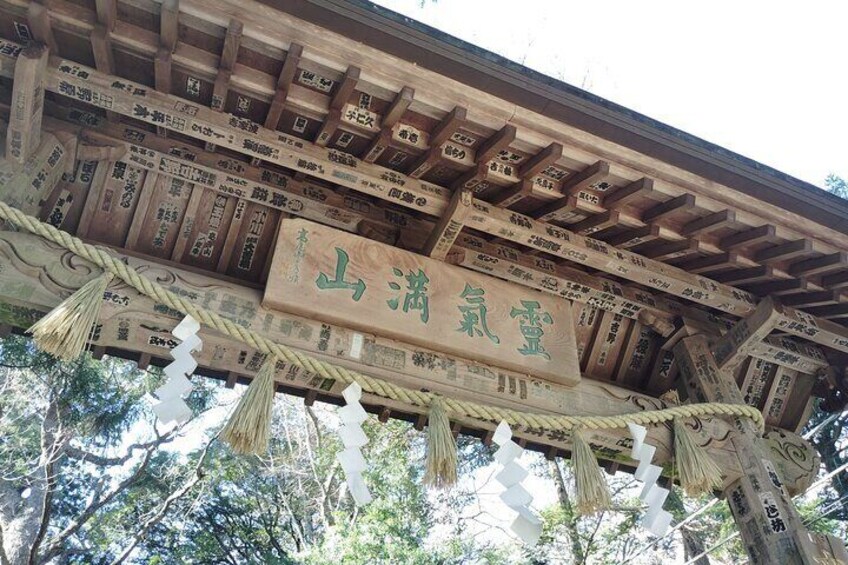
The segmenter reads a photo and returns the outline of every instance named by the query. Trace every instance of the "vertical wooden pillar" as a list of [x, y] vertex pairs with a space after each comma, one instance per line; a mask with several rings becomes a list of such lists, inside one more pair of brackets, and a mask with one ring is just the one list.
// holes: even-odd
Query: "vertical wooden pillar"
[[27, 47], [20, 53], [15, 67], [13, 81], [12, 102], [6, 142], [6, 158], [23, 165], [34, 154], [40, 143], [45, 81], [48, 50], [44, 45], [38, 44]]
[[[822, 541], [811, 535], [804, 526], [799, 515], [781, 482], [770, 459], [768, 449], [760, 437], [760, 432], [752, 421], [738, 417], [735, 421], [736, 432], [731, 440], [746, 474], [729, 485], [724, 492], [752, 564], [810, 565], [821, 562], [827, 553], [818, 546]], [[683, 383], [690, 397], [705, 402], [744, 403], [741, 393], [732, 376], [720, 370], [710, 349], [706, 337], [699, 335], [681, 340], [673, 350]]]

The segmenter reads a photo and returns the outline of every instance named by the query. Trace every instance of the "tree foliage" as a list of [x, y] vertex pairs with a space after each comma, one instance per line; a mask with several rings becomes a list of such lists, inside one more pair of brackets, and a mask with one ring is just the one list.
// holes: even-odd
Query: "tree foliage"
[[842, 178], [834, 174], [829, 174], [825, 181], [826, 190], [831, 193], [842, 198], [848, 199], [848, 182]]
[[[452, 564], [659, 563], [697, 556], [736, 531], [725, 502], [715, 504], [697, 519], [662, 540], [651, 539], [638, 524], [644, 510], [638, 500], [640, 486], [627, 473], [608, 477], [616, 509], [592, 516], [579, 517], [573, 509], [573, 475], [568, 461], [532, 457], [531, 470], [556, 492], [554, 503], [542, 509], [544, 533], [536, 548], [523, 547], [508, 531], [507, 513], [494, 493], [484, 493], [491, 481], [492, 451], [478, 440], [460, 435], [460, 484], [448, 493], [423, 488], [425, 436], [407, 422], [368, 420], [364, 426], [370, 440], [364, 451], [370, 467], [366, 477], [375, 501], [361, 509], [354, 505], [335, 457], [341, 447], [334, 408], [319, 404], [305, 408], [301, 400], [280, 396], [275, 401], [271, 446], [266, 457], [237, 457], [216, 438], [226, 412], [239, 394], [200, 377], [189, 400], [197, 417], [187, 425], [170, 431], [156, 428], [145, 395], [163, 381], [158, 371], [137, 371], [134, 364], [106, 357], [100, 362], [86, 355], [73, 363], [62, 363], [34, 349], [27, 339], [11, 336], [0, 344], [0, 564], [32, 563], [263, 564]], [[844, 533], [843, 515], [834, 512], [820, 520], [821, 505], [808, 499], [800, 506], [815, 530]], [[738, 540], [730, 540], [697, 563], [744, 561], [744, 552]], [[671, 497], [666, 506], [679, 521], [708, 501]], [[844, 421], [836, 436], [819, 434], [820, 447], [844, 441]], [[839, 492], [829, 490], [830, 501], [838, 500]]]

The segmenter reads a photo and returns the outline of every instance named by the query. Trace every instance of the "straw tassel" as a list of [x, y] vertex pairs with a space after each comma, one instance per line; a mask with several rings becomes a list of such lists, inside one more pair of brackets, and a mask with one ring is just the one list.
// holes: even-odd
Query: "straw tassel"
[[105, 291], [113, 277], [112, 273], [105, 272], [85, 284], [37, 322], [29, 330], [38, 348], [65, 361], [70, 361], [79, 357], [83, 350], [99, 317]]
[[574, 468], [576, 487], [575, 506], [578, 514], [584, 515], [593, 513], [600, 510], [606, 510], [611, 507], [612, 501], [608, 486], [594, 454], [579, 429], [575, 429], [572, 435], [573, 442], [572, 461]]
[[270, 354], [263, 363], [256, 376], [251, 382], [221, 433], [221, 437], [236, 453], [246, 455], [252, 454], [262, 455], [267, 452], [269, 442], [273, 403], [276, 385], [275, 381], [276, 357]]
[[455, 484], [457, 479], [457, 446], [444, 405], [443, 400], [435, 396], [431, 403], [428, 424], [426, 473], [424, 479], [425, 484], [439, 488], [447, 488]]
[[674, 444], [677, 469], [681, 484], [685, 492], [692, 497], [713, 490], [721, 485], [722, 475], [721, 470], [717, 464], [711, 459], [702, 446], [698, 445], [685, 426], [681, 418], [674, 418]]

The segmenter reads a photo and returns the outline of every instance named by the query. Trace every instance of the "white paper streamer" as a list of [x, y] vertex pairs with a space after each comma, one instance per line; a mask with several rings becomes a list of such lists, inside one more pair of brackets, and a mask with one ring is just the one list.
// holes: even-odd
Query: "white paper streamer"
[[662, 507], [669, 493], [668, 489], [663, 488], [656, 483], [661, 474], [662, 468], [651, 463], [656, 451], [656, 447], [645, 443], [647, 435], [647, 429], [643, 426], [630, 423], [628, 427], [633, 438], [632, 458], [638, 460], [639, 464], [634, 474], [635, 478], [643, 482], [643, 487], [640, 498], [648, 507], [641, 524], [654, 535], [663, 537], [669, 528], [672, 517], [670, 513], [665, 511]]
[[361, 404], [362, 388], [356, 383], [352, 383], [342, 393], [347, 405], [337, 411], [342, 424], [338, 432], [345, 448], [336, 456], [344, 471], [347, 484], [355, 503], [359, 506], [363, 506], [371, 502], [372, 497], [362, 477], [362, 473], [367, 469], [367, 463], [362, 455], [361, 448], [368, 443], [368, 439], [361, 426], [368, 416]]
[[494, 456], [495, 460], [504, 467], [495, 475], [495, 479], [507, 489], [500, 496], [501, 500], [518, 514], [511, 526], [512, 531], [523, 541], [529, 545], [536, 545], [542, 531], [542, 521], [530, 508], [533, 497], [520, 483], [529, 476], [529, 472], [516, 461], [525, 450], [512, 440], [512, 433], [508, 424], [503, 420], [497, 427], [493, 435], [493, 440], [499, 447]]
[[174, 422], [178, 425], [188, 420], [192, 414], [190, 409], [183, 400], [184, 396], [191, 392], [192, 384], [188, 377], [197, 369], [197, 363], [192, 356], [192, 352], [198, 352], [202, 350], [202, 340], [196, 335], [200, 328], [200, 323], [190, 316], [186, 316], [174, 329], [171, 333], [182, 342], [170, 351], [170, 355], [174, 360], [162, 370], [168, 377], [166, 383], [154, 391], [159, 401], [153, 404], [152, 408], [160, 423], [167, 424]]

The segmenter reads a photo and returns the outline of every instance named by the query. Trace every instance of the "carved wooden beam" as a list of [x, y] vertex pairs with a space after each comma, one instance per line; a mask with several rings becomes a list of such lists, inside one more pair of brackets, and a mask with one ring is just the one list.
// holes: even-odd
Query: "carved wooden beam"
[[[362, 225], [373, 224], [383, 230], [393, 230], [400, 220], [408, 243], [415, 249], [421, 244], [407, 238], [416, 233], [422, 234], [420, 241], [433, 229], [428, 223], [408, 217], [397, 217], [397, 213], [369, 206], [366, 212], [353, 201], [322, 188], [240, 163], [232, 162], [199, 149], [182, 147], [156, 137], [148, 136], [137, 144], [129, 144], [128, 161], [153, 171], [163, 170], [164, 174], [188, 181], [205, 178], [203, 185], [227, 195], [237, 195], [247, 200], [276, 208], [294, 215], [323, 222], [345, 230], [360, 233]], [[516, 283], [561, 292], [569, 290], [567, 298], [591, 304], [604, 310], [625, 315], [644, 322], [643, 315], [651, 312], [655, 320], [649, 323], [661, 334], [667, 334], [673, 317], [679, 315], [692, 319], [701, 319], [717, 332], [728, 323], [715, 317], [705, 318], [702, 311], [665, 300], [577, 270], [557, 265], [542, 258], [529, 256], [509, 247], [486, 242], [478, 238], [463, 234], [458, 242], [465, 250], [454, 249], [449, 260], [472, 269], [496, 275]], [[756, 344], [751, 355], [807, 373], [815, 373], [825, 362], [822, 354], [811, 347], [786, 341], [783, 345]], [[120, 143], [124, 137], [140, 138], [141, 133], [129, 128], [106, 123], [101, 129], [110, 136], [88, 130], [83, 136], [97, 143]], [[464, 256], [474, 257], [481, 252], [489, 256], [470, 263]], [[492, 264], [502, 264], [501, 274], [492, 271]], [[538, 281], [546, 286], [534, 286], [534, 281]], [[554, 276], [564, 279], [555, 283]], [[617, 303], [620, 296], [625, 302]]]
[[[222, 194], [237, 194], [249, 200], [283, 210], [301, 217], [329, 223], [348, 231], [357, 231], [363, 222], [373, 222], [391, 228], [394, 217], [384, 210], [357, 219], [363, 211], [345, 208], [356, 204], [318, 187], [277, 176], [278, 183], [273, 185], [260, 182], [267, 177], [267, 172], [240, 164], [239, 174], [249, 181], [229, 181], [232, 165], [214, 155], [199, 150], [179, 149], [178, 154], [185, 154], [190, 160], [174, 157], [173, 144], [154, 137], [148, 137], [142, 146], [130, 145], [129, 161], [153, 170], [165, 170], [166, 174], [187, 180], [207, 178], [206, 186], [219, 187]], [[462, 235], [459, 242], [472, 257], [481, 250], [492, 256], [477, 264], [462, 260], [457, 253], [450, 259], [472, 269], [493, 274], [518, 283], [533, 286], [533, 280], [547, 281], [548, 291], [555, 275], [565, 278], [555, 285], [562, 292], [570, 288], [567, 298], [590, 303], [602, 309], [639, 318], [651, 310], [656, 319], [653, 325], [659, 333], [665, 334], [673, 316], [683, 315], [689, 318], [699, 318], [703, 313], [698, 310], [666, 302], [661, 298], [630, 290], [618, 284], [535, 257], [530, 257], [504, 246], [486, 243], [478, 238]], [[808, 353], [799, 352], [799, 345], [787, 343], [782, 346], [758, 346], [752, 354], [771, 361], [777, 360], [804, 372], [814, 373], [824, 356], [808, 347]], [[85, 134], [97, 141], [107, 143], [119, 142], [123, 129], [107, 124], [105, 128], [117, 137], [111, 138], [90, 132]], [[418, 232], [426, 233], [430, 228], [411, 218], [404, 218], [405, 234]], [[492, 273], [493, 263], [503, 264], [503, 274]], [[580, 294], [579, 289], [594, 289], [596, 294]], [[721, 321], [713, 317], [705, 322], [713, 325]], [[616, 302], [621, 295], [626, 300], [620, 304]], [[510, 265], [510, 259], [519, 263]]]

